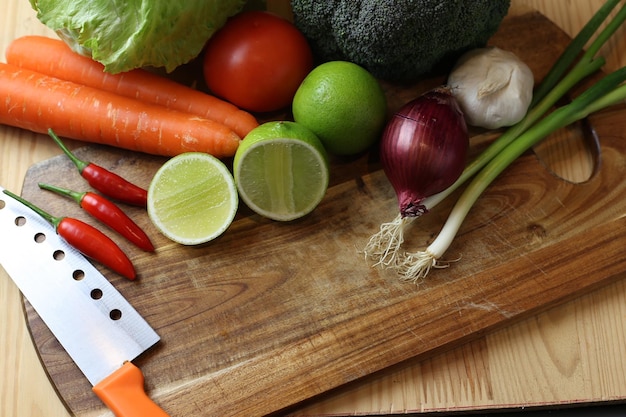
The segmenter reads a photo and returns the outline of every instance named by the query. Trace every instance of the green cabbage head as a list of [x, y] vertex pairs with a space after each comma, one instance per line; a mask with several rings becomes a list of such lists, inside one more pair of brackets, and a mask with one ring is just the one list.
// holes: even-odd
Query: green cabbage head
[[40, 21], [54, 31], [75, 51], [102, 63], [108, 73], [117, 73], [140, 67], [163, 67], [169, 72], [197, 56], [213, 33], [223, 26], [228, 18], [241, 10], [245, 4], [246, 0], [29, 0]]

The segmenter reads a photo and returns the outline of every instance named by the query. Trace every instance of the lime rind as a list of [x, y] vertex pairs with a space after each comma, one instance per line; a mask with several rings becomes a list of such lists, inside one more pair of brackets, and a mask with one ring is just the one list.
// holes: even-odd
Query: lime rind
[[270, 219], [280, 221], [290, 221], [300, 218], [313, 211], [319, 204], [325, 195], [329, 180], [329, 174], [327, 158], [321, 147], [296, 138], [268, 138], [253, 142], [240, 151], [234, 166], [234, 178], [240, 197], [251, 210]]
[[238, 205], [238, 193], [231, 173], [222, 161], [206, 153], [188, 152], [170, 159], [158, 170], [151, 182], [148, 192], [148, 214], [152, 222], [162, 234], [171, 240], [184, 245], [195, 245], [205, 243], [218, 237], [230, 226], [236, 214]]
[[343, 61], [331, 61], [322, 64], [312, 70], [302, 82], [294, 96], [292, 104], [292, 113], [295, 122], [306, 127], [316, 135], [328, 152], [337, 155], [355, 155], [366, 151], [380, 138], [387, 116], [387, 100], [381, 85], [371, 73], [355, 63]]

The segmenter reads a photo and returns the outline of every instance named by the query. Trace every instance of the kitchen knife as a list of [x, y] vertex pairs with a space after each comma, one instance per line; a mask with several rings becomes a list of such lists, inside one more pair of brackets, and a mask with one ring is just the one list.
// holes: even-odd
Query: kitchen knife
[[159, 341], [159, 336], [102, 274], [77, 251], [56, 234], [53, 227], [33, 211], [4, 193], [0, 186], [0, 264], [11, 277], [17, 286], [93, 386], [93, 391], [117, 417], [149, 416], [153, 417], [168, 415], [145, 394], [143, 373], [131, 361]]

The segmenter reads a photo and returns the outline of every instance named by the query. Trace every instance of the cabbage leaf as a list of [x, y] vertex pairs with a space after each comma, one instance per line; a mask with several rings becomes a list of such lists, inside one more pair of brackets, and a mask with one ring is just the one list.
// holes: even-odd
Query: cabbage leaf
[[118, 73], [141, 67], [164, 67], [167, 73], [198, 56], [204, 46], [213, 33], [223, 26], [228, 18], [241, 10], [245, 4], [246, 0], [29, 0], [40, 21], [54, 31], [76, 52], [91, 57], [105, 66], [105, 72]]

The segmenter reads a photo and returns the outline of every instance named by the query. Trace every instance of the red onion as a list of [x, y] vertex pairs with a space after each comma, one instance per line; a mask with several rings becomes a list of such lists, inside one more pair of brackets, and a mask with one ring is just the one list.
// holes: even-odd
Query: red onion
[[383, 168], [397, 195], [401, 217], [416, 217], [429, 211], [422, 203], [423, 199], [446, 189], [456, 181], [465, 167], [469, 143], [469, 137], [463, 113], [447, 86], [441, 86], [427, 92], [406, 104], [396, 113], [386, 126], [381, 141], [380, 155]]
[[464, 169], [469, 145], [469, 137], [464, 116], [449, 87], [441, 86], [425, 93], [403, 106], [386, 125], [381, 142], [380, 155], [383, 168], [397, 195], [399, 207], [399, 212], [393, 221], [381, 224], [380, 230], [371, 237], [364, 249], [364, 254], [378, 265], [388, 267], [397, 267], [403, 265], [406, 255], [400, 252], [404, 239], [404, 226], [428, 211], [423, 200], [448, 188], [460, 177]]

